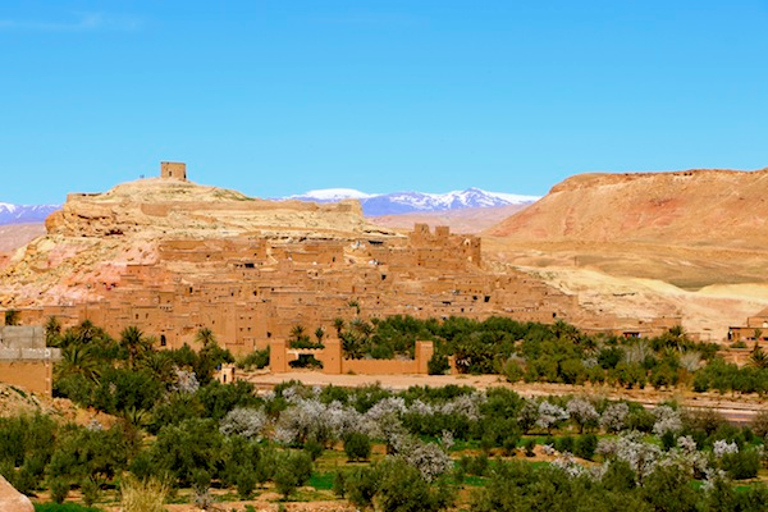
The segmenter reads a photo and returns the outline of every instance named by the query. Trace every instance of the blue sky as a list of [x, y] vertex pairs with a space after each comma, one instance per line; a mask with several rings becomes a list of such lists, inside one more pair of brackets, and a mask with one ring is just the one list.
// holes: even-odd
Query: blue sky
[[768, 166], [768, 1], [602, 1], [299, 1], [145, 1], [31, 0], [0, 3], [0, 201], [23, 203], [62, 202], [68, 191], [101, 191], [123, 181], [156, 174], [162, 159], [186, 161], [193, 181], [238, 189], [255, 196], [272, 197], [318, 188], [349, 187], [375, 193], [408, 190], [441, 192], [473, 186], [503, 192], [540, 195], [571, 174], [593, 171], [667, 170], [704, 167], [754, 169]]

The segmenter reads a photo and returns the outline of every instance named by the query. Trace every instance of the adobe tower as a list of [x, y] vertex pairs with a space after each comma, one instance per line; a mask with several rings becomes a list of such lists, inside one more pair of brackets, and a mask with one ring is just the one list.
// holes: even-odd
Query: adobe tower
[[186, 168], [186, 164], [179, 162], [161, 162], [161, 178], [166, 179], [177, 179], [183, 181], [187, 181]]

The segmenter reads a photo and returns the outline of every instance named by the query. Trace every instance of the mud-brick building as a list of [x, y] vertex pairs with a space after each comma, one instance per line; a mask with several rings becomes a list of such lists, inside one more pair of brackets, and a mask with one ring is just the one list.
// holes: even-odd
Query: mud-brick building
[[[12, 326], [0, 325], [0, 382], [21, 387], [29, 391], [49, 396], [52, 394], [52, 378], [53, 364], [61, 358], [60, 349], [46, 347], [44, 329], [39, 326]], [[0, 318], [4, 324], [4, 315], [0, 315]]]
[[739, 326], [729, 326], [727, 339], [731, 342], [737, 342], [741, 341], [748, 342], [765, 342], [768, 338], [768, 308], [765, 308], [754, 315], [747, 318], [745, 325]]

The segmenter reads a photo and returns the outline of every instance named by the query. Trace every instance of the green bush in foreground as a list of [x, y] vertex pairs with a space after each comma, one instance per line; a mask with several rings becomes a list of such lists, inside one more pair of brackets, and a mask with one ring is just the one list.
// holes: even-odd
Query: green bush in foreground
[[57, 504], [55, 503], [44, 503], [40, 504], [35, 504], [34, 508], [36, 512], [102, 512], [102, 509], [94, 507], [83, 506], [78, 504], [72, 503]]
[[344, 440], [344, 449], [349, 461], [359, 461], [366, 460], [369, 458], [371, 451], [371, 442], [369, 438], [366, 434], [355, 432], [348, 434]]

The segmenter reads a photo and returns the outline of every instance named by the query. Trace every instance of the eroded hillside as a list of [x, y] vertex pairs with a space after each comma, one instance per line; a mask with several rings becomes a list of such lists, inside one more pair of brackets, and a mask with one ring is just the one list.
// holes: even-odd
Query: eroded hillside
[[633, 310], [638, 317], [661, 313], [678, 314], [689, 331], [706, 333], [714, 339], [723, 339], [729, 325], [739, 325], [748, 313], [758, 311], [767, 301], [768, 248], [768, 168], [757, 171], [697, 170], [663, 173], [615, 174], [588, 174], [574, 176], [557, 185], [541, 200], [483, 233], [487, 260], [536, 275], [565, 292], [575, 294], [583, 305], [596, 311], [621, 315]]
[[553, 187], [549, 194], [528, 208], [486, 231], [487, 235], [527, 241], [624, 242], [693, 246], [708, 246], [763, 250], [768, 240], [768, 169], [751, 172], [716, 170], [695, 170], [665, 173], [612, 174], [587, 174], [574, 176]]

